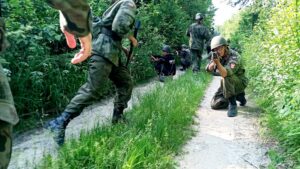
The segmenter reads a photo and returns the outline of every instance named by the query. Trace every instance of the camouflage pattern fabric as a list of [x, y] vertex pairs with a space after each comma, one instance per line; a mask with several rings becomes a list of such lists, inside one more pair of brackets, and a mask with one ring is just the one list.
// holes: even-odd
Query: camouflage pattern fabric
[[68, 32], [78, 36], [80, 37], [85, 36], [89, 33], [91, 32], [92, 17], [90, 8], [87, 2], [87, 0], [46, 0], [47, 3], [54, 8], [60, 10], [67, 23], [63, 26]]
[[8, 42], [5, 35], [5, 31], [6, 31], [4, 19], [0, 17], [0, 52], [4, 51], [8, 45]]
[[0, 63], [0, 113], [0, 120], [5, 121], [9, 123], [14, 125], [15, 124], [19, 121], [19, 119], [17, 115], [16, 110], [14, 106], [14, 103], [12, 95], [8, 81], [6, 75], [5, 75], [2, 67]]
[[204, 25], [196, 23], [194, 23], [188, 28], [187, 33], [187, 35], [190, 37], [189, 44], [190, 49], [199, 50], [202, 54], [204, 46], [205, 42], [207, 43], [210, 40], [211, 36], [209, 29], [204, 26]]
[[[228, 99], [225, 99], [223, 92], [223, 91], [222, 87], [221, 87], [219, 87], [217, 91], [214, 95], [210, 103], [211, 104], [211, 108], [216, 110], [220, 109], [224, 109], [228, 108], [229, 103]], [[221, 85], [222, 86], [222, 83]]]
[[12, 145], [12, 125], [6, 122], [0, 120], [0, 169], [5, 169], [8, 167], [11, 155]]
[[[121, 0], [116, 2], [105, 11], [102, 17], [101, 24], [96, 24], [100, 26], [94, 29], [101, 29], [105, 28], [106, 30], [111, 31], [111, 34], [121, 39], [129, 35], [131, 31], [134, 24], [136, 12], [136, 7], [135, 3], [131, 0]], [[101, 33], [97, 36], [93, 37], [93, 44], [92, 53], [106, 58], [110, 61], [117, 67], [119, 63], [119, 59], [121, 51], [121, 40], [115, 40], [112, 36], [100, 31], [94, 30]]]
[[[0, 120], [13, 124], [16, 124], [18, 121], [19, 120], [17, 115], [16, 110], [14, 106], [14, 103], [12, 95], [8, 81], [6, 76], [3, 70], [1, 63], [0, 64], [0, 113]], [[3, 18], [0, 18], [0, 39], [1, 53], [7, 47], [8, 43], [5, 36], [5, 31], [6, 31], [5, 27], [5, 23]]]
[[193, 71], [200, 71], [200, 67], [202, 58], [202, 52], [199, 50], [191, 49], [191, 55], [192, 63]]
[[[229, 49], [229, 51], [228, 56], [224, 57], [220, 60], [221, 63], [225, 68], [227, 72], [227, 76], [221, 80], [221, 86], [216, 93], [211, 102], [212, 109], [214, 107], [218, 107], [218, 108], [214, 108], [216, 109], [221, 108], [219, 107], [215, 105], [222, 105], [220, 102], [226, 101], [229, 98], [233, 96], [237, 96], [241, 94], [244, 94], [244, 91], [248, 84], [248, 79], [245, 75], [245, 70], [239, 54], [233, 50]], [[210, 63], [213, 62], [211, 59]], [[215, 70], [217, 69], [215, 66]]]
[[191, 50], [192, 63], [193, 67], [193, 71], [199, 71], [200, 69], [201, 62], [202, 58], [202, 55], [205, 43], [209, 42], [211, 35], [209, 29], [204, 26], [204, 25], [196, 23], [194, 23], [188, 28], [187, 32], [187, 36], [191, 37], [190, 38], [189, 42], [189, 46]]
[[179, 53], [181, 65], [182, 65], [183, 69], [187, 69], [191, 64], [191, 51], [188, 49], [182, 49]]
[[127, 107], [127, 103], [130, 99], [133, 87], [133, 83], [129, 71], [126, 67], [122, 65], [116, 66], [109, 61], [103, 57], [95, 55], [93, 55], [90, 60], [89, 73], [87, 82], [78, 90], [77, 94], [71, 101], [66, 108], [65, 112], [71, 113], [75, 113], [79, 115], [83, 108], [91, 104], [99, 99], [99, 95], [98, 91], [102, 89], [104, 84], [103, 82], [109, 79], [113, 82], [116, 87], [116, 96], [114, 102], [114, 109], [124, 108], [123, 109]]

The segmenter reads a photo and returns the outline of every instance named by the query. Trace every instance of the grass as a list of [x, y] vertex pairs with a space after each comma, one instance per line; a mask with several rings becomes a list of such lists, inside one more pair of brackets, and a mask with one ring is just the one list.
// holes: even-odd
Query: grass
[[211, 79], [210, 75], [203, 73], [195, 75], [191, 72], [187, 72], [186, 74], [181, 76], [178, 80], [171, 80], [166, 82], [163, 87], [157, 87], [154, 91], [147, 94], [142, 98], [140, 104], [132, 108], [133, 109], [126, 113], [126, 118], [130, 121], [126, 124], [120, 124], [112, 126], [100, 126], [96, 128], [88, 133], [83, 133], [78, 140], [72, 140], [68, 142], [59, 150], [59, 154], [57, 158], [46, 156], [38, 168], [88, 169], [107, 169], [120, 168], [124, 169], [157, 168], [175, 168], [176, 162], [174, 158], [180, 151], [182, 147], [193, 134], [191, 127], [195, 113], [198, 108], [206, 88]]

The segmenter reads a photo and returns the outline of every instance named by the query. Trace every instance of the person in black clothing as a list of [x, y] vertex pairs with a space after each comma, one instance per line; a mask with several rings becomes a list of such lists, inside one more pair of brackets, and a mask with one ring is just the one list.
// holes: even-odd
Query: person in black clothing
[[176, 74], [176, 69], [175, 60], [172, 54], [171, 55], [171, 50], [170, 46], [166, 45], [162, 47], [162, 56], [157, 56], [153, 55], [152, 54], [151, 59], [154, 63], [154, 66], [156, 71], [159, 76], [159, 80], [163, 82], [165, 76], [172, 76]]
[[183, 71], [187, 69], [191, 66], [191, 54], [189, 49], [187, 45], [183, 44], [182, 46], [181, 44], [181, 49], [178, 51], [176, 51], [177, 55], [180, 57], [180, 61], [182, 68], [181, 66], [180, 70]]

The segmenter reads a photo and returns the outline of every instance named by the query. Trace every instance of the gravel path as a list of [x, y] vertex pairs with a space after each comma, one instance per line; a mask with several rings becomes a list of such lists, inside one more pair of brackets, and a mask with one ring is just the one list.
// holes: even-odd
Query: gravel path
[[214, 77], [214, 78], [207, 90], [203, 101], [197, 113], [196, 121], [196, 125], [192, 127], [196, 130], [195, 136], [187, 143], [183, 149], [184, 153], [183, 155], [177, 158], [179, 162], [179, 168], [182, 169], [251, 169], [266, 168], [270, 161], [267, 156], [268, 148], [264, 145], [263, 141], [259, 136], [258, 113], [259, 111], [253, 103], [249, 99], [246, 107], [238, 107], [239, 116], [232, 118], [227, 118], [227, 110], [212, 110], [210, 107], [210, 101], [213, 95], [216, 91], [220, 83], [220, 77]]

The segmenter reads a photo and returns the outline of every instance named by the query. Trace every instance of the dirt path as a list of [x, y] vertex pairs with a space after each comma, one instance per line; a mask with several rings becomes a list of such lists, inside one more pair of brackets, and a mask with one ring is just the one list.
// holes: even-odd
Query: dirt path
[[259, 126], [257, 121], [258, 115], [258, 109], [248, 100], [247, 106], [238, 108], [239, 113], [237, 117], [231, 118], [227, 118], [227, 110], [212, 110], [210, 107], [210, 101], [220, 83], [220, 77], [215, 77], [207, 90], [203, 101], [197, 113], [197, 117], [196, 119], [197, 125], [194, 126], [196, 133], [194, 137], [187, 144], [183, 149], [184, 153], [182, 156], [178, 157], [179, 165], [179, 169], [251, 169], [266, 168], [270, 161], [267, 156], [268, 147], [264, 146], [263, 142], [259, 136]]
[[[47, 130], [43, 129], [39, 129], [35, 130], [29, 131], [21, 135], [14, 139], [13, 151], [9, 169], [29, 169], [34, 168], [36, 164], [40, 162], [44, 154], [51, 154], [55, 156], [57, 153], [57, 146], [50, 134]], [[83, 131], [87, 131], [92, 129], [98, 125], [110, 125], [112, 115], [113, 107], [113, 98], [112, 98], [90, 106], [84, 109], [81, 115], [72, 120], [67, 127], [66, 134], [66, 140], [79, 137], [80, 133]], [[138, 86], [134, 88], [132, 97], [128, 104], [128, 110], [134, 105], [138, 104], [140, 99], [145, 93], [149, 92], [159, 85], [164, 85], [155, 79], [149, 83]], [[177, 71], [175, 78], [184, 73], [180, 71]]]

